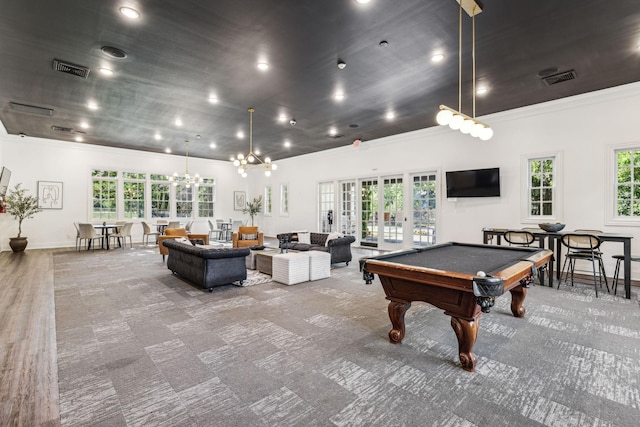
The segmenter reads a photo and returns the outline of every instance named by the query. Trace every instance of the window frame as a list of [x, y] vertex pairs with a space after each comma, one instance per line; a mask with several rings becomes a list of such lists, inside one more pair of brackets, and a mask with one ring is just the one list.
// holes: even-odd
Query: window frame
[[264, 187], [264, 210], [263, 214], [266, 216], [272, 216], [273, 206], [272, 207], [273, 200], [273, 196], [272, 187], [269, 185]]
[[[521, 204], [520, 208], [521, 212], [521, 222], [527, 224], [536, 224], [544, 222], [561, 222], [563, 215], [563, 168], [562, 151], [555, 151], [553, 152], [547, 152], [531, 154], [526, 154], [521, 157]], [[552, 209], [553, 211], [551, 215], [532, 215], [530, 208], [530, 161], [552, 159], [554, 171], [553, 172], [552, 201]]]
[[611, 145], [607, 146], [606, 164], [605, 169], [606, 173], [605, 182], [605, 225], [620, 226], [640, 226], [640, 216], [636, 217], [621, 217], [617, 215], [617, 153], [620, 151], [640, 151], [640, 141]]

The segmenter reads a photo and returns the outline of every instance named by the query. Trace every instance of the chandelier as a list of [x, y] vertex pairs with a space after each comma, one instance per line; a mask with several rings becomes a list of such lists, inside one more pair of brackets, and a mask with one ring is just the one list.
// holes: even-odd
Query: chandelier
[[[193, 176], [190, 175], [188, 165], [188, 151], [189, 141], [185, 139], [186, 151], [186, 163], [185, 174], [181, 176], [176, 172], [170, 177], [169, 176], [169, 181], [173, 183], [174, 186], [183, 185], [187, 188], [189, 188], [193, 185], [198, 188], [201, 182], [202, 182], [202, 178], [197, 173]], [[199, 138], [199, 135], [196, 137]]]
[[[457, 0], [459, 4], [459, 73], [458, 110], [453, 109], [444, 105], [439, 106], [440, 110], [436, 117], [437, 123], [441, 125], [447, 125], [454, 130], [459, 130], [464, 134], [469, 134], [474, 137], [477, 137], [484, 141], [489, 140], [493, 135], [493, 131], [491, 127], [475, 118], [476, 113], [475, 98], [476, 93], [475, 82], [476, 67], [475, 64], [475, 15], [482, 13], [482, 5], [475, 0]], [[472, 18], [472, 115], [471, 117], [461, 112], [462, 96], [462, 8]]]
[[270, 176], [272, 171], [277, 169], [277, 165], [271, 162], [271, 158], [267, 157], [263, 161], [253, 152], [252, 141], [252, 136], [253, 122], [252, 117], [255, 110], [252, 106], [247, 110], [250, 114], [250, 128], [249, 139], [250, 141], [249, 152], [245, 155], [241, 153], [231, 159], [238, 172], [242, 177], [246, 177], [249, 169], [261, 168], [265, 169], [265, 176]]

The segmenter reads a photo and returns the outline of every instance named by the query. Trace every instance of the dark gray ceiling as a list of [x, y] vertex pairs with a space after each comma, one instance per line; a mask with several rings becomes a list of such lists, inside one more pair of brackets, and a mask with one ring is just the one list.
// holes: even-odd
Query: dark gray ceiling
[[[248, 107], [254, 106], [254, 147], [275, 160], [350, 144], [355, 139], [368, 140], [433, 126], [439, 104], [458, 107], [458, 5], [456, 0], [374, 0], [363, 6], [352, 0], [121, 0], [3, 0], [0, 13], [0, 118], [9, 133], [72, 141], [82, 135], [84, 143], [162, 152], [168, 146], [175, 153], [184, 153], [184, 140], [189, 138], [191, 156], [225, 160], [236, 153], [248, 151], [248, 136], [242, 141], [235, 136], [239, 129], [248, 135], [249, 121]], [[640, 0], [538, 0], [534, 1], [484, 0], [484, 12], [476, 17], [477, 83], [489, 87], [489, 94], [477, 98], [477, 116], [634, 82], [640, 79]], [[471, 116], [471, 18], [463, 13], [463, 111]], [[575, 69], [577, 78], [547, 87], [538, 74], [549, 67], [561, 72]], [[87, 79], [53, 70], [54, 58], [90, 68]], [[54, 109], [51, 117], [13, 109], [10, 102]], [[114, 46], [128, 53], [127, 59], [111, 59], [100, 50], [102, 46]], [[137, 21], [125, 20], [118, 11], [120, 6], [132, 6], [142, 13]], [[98, 73], [98, 68], [107, 65], [116, 73], [107, 79]], [[446, 60], [437, 64], [429, 60], [436, 51], [445, 52]], [[258, 71], [255, 64], [263, 58], [272, 66], [267, 72]], [[343, 91], [347, 98], [339, 103], [331, 98], [336, 91]], [[85, 106], [90, 99], [99, 103], [98, 111], [89, 111]], [[208, 103], [209, 93], [216, 93], [219, 103]], [[329, 137], [329, 128], [334, 126], [341, 137]], [[392, 122], [384, 118], [389, 110], [397, 115]], [[71, 132], [52, 130], [52, 126], [71, 128]], [[336, 65], [340, 58], [347, 63], [342, 71]], [[277, 121], [281, 112], [287, 116], [285, 124]], [[174, 125], [177, 117], [182, 118], [182, 128]], [[82, 121], [89, 122], [89, 129], [79, 128]], [[381, 40], [389, 41], [387, 47], [378, 46]], [[289, 139], [291, 148], [282, 146]]]

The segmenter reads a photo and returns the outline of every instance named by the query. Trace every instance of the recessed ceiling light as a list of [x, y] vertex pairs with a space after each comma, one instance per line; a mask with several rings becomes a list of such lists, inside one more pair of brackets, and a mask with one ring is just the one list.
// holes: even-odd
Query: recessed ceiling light
[[114, 74], [113, 70], [107, 68], [101, 67], [103, 68], [99, 68], [98, 70], [102, 75], [107, 76], [111, 76]]
[[212, 94], [213, 95], [209, 95], [208, 100], [210, 103], [214, 104], [218, 103], [218, 99], [217, 96]]
[[486, 87], [480, 87], [476, 90], [476, 94], [479, 95], [484, 95], [488, 92], [488, 88]]
[[170, 148], [166, 147], [168, 148], [165, 148], [165, 153], [170, 153], [172, 152]]
[[334, 99], [337, 101], [343, 101], [345, 98], [345, 94], [340, 92], [334, 95]]
[[329, 135], [334, 136], [337, 134], [337, 130], [333, 127], [329, 129]]
[[395, 117], [395, 113], [390, 111], [386, 113], [385, 118], [388, 120], [393, 120]]
[[162, 139], [162, 137], [160, 133], [155, 133], [154, 138], [155, 140], [159, 140], [158, 141]]
[[214, 149], [218, 146], [213, 142], [212, 141], [209, 145], [209, 147], [212, 149]]
[[86, 122], [81, 122], [80, 125], [80, 127], [85, 129], [89, 128], [89, 124]]
[[237, 138], [240, 139], [244, 139], [244, 133], [242, 131], [238, 131], [236, 135]]
[[176, 118], [175, 123], [175, 125], [179, 127], [183, 125], [183, 123], [181, 119], [182, 118]]
[[280, 114], [278, 118], [278, 121], [281, 122], [286, 122], [287, 118], [288, 117], [284, 114]]
[[370, 0], [356, 0], [357, 3], [362, 4], [366, 4], [370, 2]]
[[121, 14], [128, 18], [133, 19], [137, 19], [140, 17], [140, 13], [136, 10], [132, 8], [128, 7], [121, 7], [119, 10]]
[[284, 140], [283, 146], [286, 148], [290, 148], [291, 146], [291, 145], [290, 141], [286, 140], [285, 142]]
[[431, 59], [433, 63], [434, 62], [441, 62], [444, 58], [444, 54], [440, 53], [435, 53], [437, 54], [432, 55]]
[[343, 69], [346, 67], [346, 63], [344, 61], [340, 60], [339, 60], [337, 64], [337, 67], [342, 70]]
[[258, 149], [256, 149], [255, 151], [254, 149], [254, 154], [256, 155], [260, 155], [261, 153], [262, 152]]
[[97, 110], [99, 108], [97, 103], [94, 101], [89, 101], [87, 105], [87, 107], [91, 110]]
[[262, 71], [267, 71], [270, 67], [268, 63], [264, 62], [258, 62], [257, 64], [257, 68]]
[[78, 142], [83, 142], [83, 140], [82, 136], [76, 136], [75, 139]]

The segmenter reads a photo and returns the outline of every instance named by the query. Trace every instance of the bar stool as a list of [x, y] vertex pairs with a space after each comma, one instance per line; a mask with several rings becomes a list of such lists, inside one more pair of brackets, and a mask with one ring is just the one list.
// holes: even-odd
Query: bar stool
[[[620, 269], [620, 265], [621, 263], [624, 259], [624, 255], [613, 255], [612, 258], [616, 259], [616, 264], [613, 281], [613, 286], [614, 295], [616, 295], [617, 291], [617, 285], [619, 277]], [[629, 259], [633, 262], [637, 262], [640, 261], [640, 256], [636, 256], [632, 255]]]

